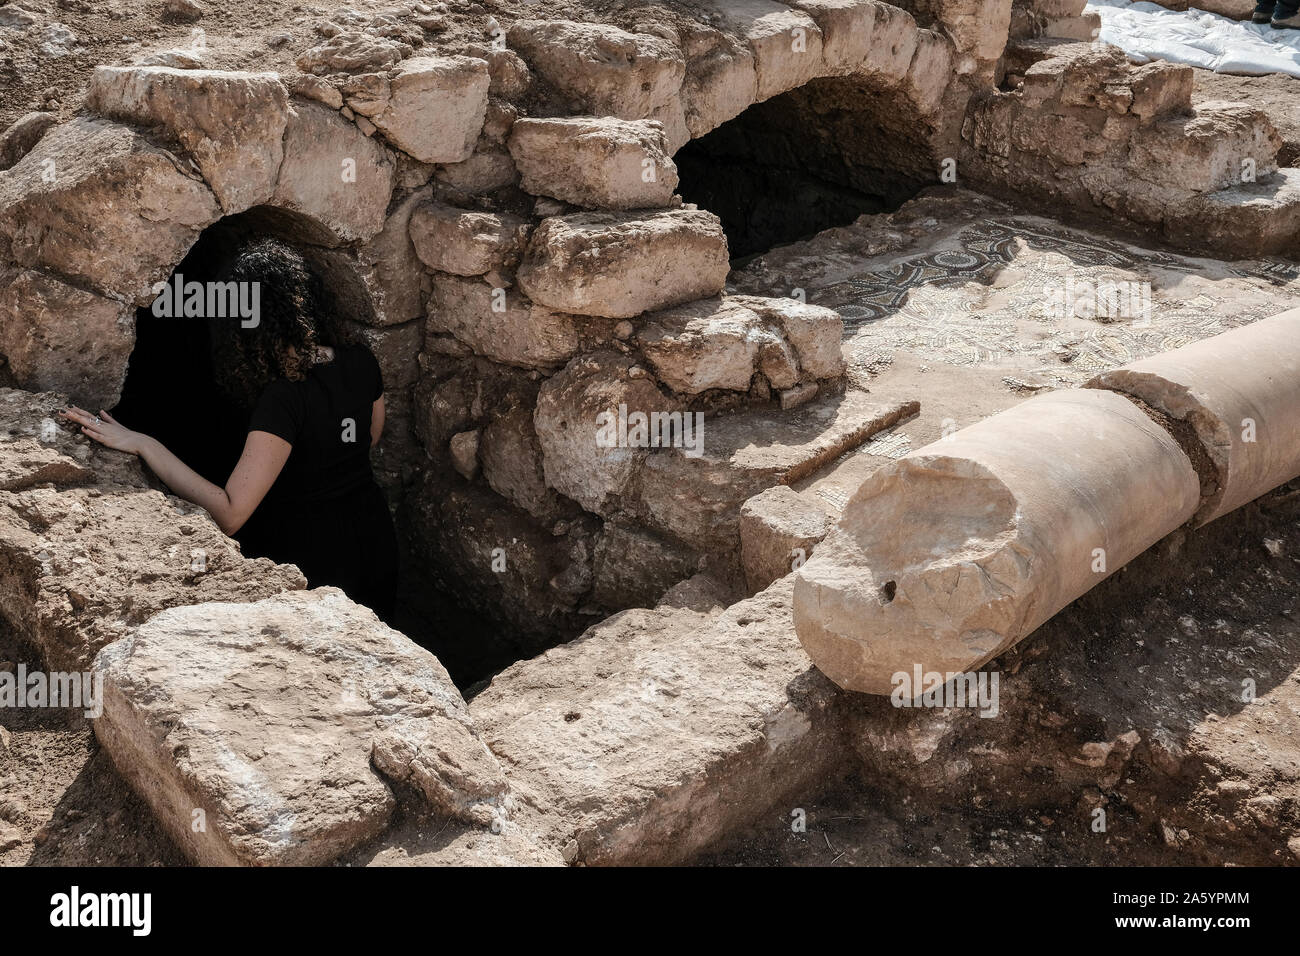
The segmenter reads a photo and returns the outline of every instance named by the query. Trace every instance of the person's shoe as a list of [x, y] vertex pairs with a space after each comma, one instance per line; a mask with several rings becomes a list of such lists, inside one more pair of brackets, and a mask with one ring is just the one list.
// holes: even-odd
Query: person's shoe
[[1261, 0], [1257, 4], [1252, 14], [1252, 22], [1256, 24], [1267, 24], [1272, 20], [1275, 10], [1276, 4], [1275, 0]]
[[1300, 8], [1289, 10], [1289, 11], [1278, 8], [1270, 22], [1271, 27], [1275, 29], [1300, 29]]

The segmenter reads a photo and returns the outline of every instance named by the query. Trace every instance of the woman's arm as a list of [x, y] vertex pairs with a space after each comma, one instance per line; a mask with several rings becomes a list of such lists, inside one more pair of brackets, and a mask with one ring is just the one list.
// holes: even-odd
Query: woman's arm
[[138, 455], [173, 493], [206, 509], [226, 535], [234, 535], [255, 511], [281, 471], [293, 446], [280, 437], [261, 431], [249, 432], [243, 452], [224, 489], [202, 478], [157, 440], [126, 428], [101, 409], [98, 417], [76, 407], [69, 407], [64, 417], [79, 424], [83, 433], [108, 447]]
[[382, 394], [372, 405], [372, 413], [370, 429], [371, 443], [372, 449], [379, 443], [385, 423], [386, 413], [384, 398]]

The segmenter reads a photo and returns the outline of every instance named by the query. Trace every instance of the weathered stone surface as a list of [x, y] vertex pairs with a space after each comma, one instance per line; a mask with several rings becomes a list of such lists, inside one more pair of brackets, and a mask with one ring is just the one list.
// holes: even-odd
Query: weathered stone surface
[[369, 116], [375, 125], [391, 143], [423, 163], [458, 163], [470, 157], [483, 125], [490, 81], [487, 62], [478, 58], [434, 56], [405, 60], [391, 80], [385, 109]]
[[534, 232], [518, 274], [519, 285], [532, 300], [559, 311], [624, 319], [649, 311], [715, 295], [724, 287], [729, 264], [726, 239], [717, 216], [700, 210], [678, 209], [639, 215], [592, 212], [553, 217], [544, 220]]
[[755, 371], [761, 346], [780, 341], [765, 328], [756, 314], [726, 298], [713, 298], [651, 314], [637, 335], [636, 341], [662, 382], [678, 393], [695, 394], [712, 389], [748, 390]]
[[236, 543], [221, 533], [204, 510], [156, 491], [141, 488], [60, 490], [33, 488], [16, 493], [0, 493], [0, 606], [11, 623], [34, 642], [50, 669], [87, 670], [99, 649], [119, 639], [163, 608], [214, 600], [254, 600], [306, 585], [297, 568], [243, 558]]
[[822, 54], [825, 74], [847, 75], [856, 72], [868, 55], [875, 40], [875, 23], [880, 4], [873, 0], [791, 0], [790, 6], [811, 16], [822, 33]]
[[283, 164], [272, 203], [299, 212], [326, 227], [318, 240], [335, 243], [369, 239], [382, 230], [393, 187], [395, 165], [388, 151], [334, 111], [314, 101], [294, 101], [285, 135]]
[[1131, 396], [1192, 427], [1209, 460], [1211, 490], [1196, 512], [1195, 524], [1209, 523], [1300, 474], [1300, 310], [1293, 310], [1100, 374], [1085, 387], [1110, 389]]
[[822, 31], [808, 14], [772, 0], [713, 0], [724, 20], [748, 41], [755, 56], [757, 78], [756, 97], [760, 101], [803, 85], [824, 72]]
[[296, 59], [296, 64], [302, 72], [320, 75], [339, 72], [351, 72], [380, 69], [394, 65], [414, 51], [405, 43], [355, 30], [349, 30], [338, 33], [310, 49]]
[[581, 342], [577, 318], [530, 302], [512, 290], [495, 288], [482, 279], [440, 275], [434, 279], [428, 314], [428, 329], [435, 333], [449, 333], [481, 355], [507, 364], [531, 368], [553, 367], [566, 361], [578, 352]]
[[542, 451], [535, 432], [532, 407], [516, 406], [489, 423], [483, 431], [479, 454], [484, 476], [493, 490], [543, 522], [552, 518], [560, 511], [560, 501], [556, 493], [547, 487], [542, 466]]
[[472, 480], [478, 473], [480, 468], [478, 456], [481, 440], [481, 429], [474, 429], [453, 435], [449, 444], [450, 455], [454, 467], [459, 474], [467, 480]]
[[688, 67], [681, 91], [685, 122], [691, 137], [699, 137], [738, 115], [755, 102], [757, 97], [757, 78], [754, 56], [748, 46], [714, 30], [700, 30], [686, 40]]
[[345, 866], [404, 867], [505, 867], [539, 866], [562, 867], [565, 862], [559, 850], [544, 844], [531, 832], [508, 821], [489, 830], [454, 821], [445, 823], [428, 817], [412, 816], [398, 821], [381, 838], [337, 861]]
[[[99, 654], [95, 666], [104, 679], [104, 711], [95, 732], [116, 765], [188, 856], [202, 865], [320, 865], [383, 831], [396, 802], [383, 776], [416, 787], [439, 812], [482, 823], [489, 823], [506, 789], [500, 767], [475, 733], [463, 700], [438, 660], [332, 587], [274, 597], [254, 604], [203, 604], [166, 610]], [[206, 828], [192, 827], [195, 809], [204, 811]]]
[[429, 199], [432, 190], [426, 187], [414, 191], [401, 202], [386, 219], [383, 229], [373, 238], [359, 246], [357, 250], [358, 271], [366, 287], [374, 313], [373, 320], [378, 326], [404, 323], [423, 315], [424, 283], [423, 273], [410, 233], [410, 222], [413, 211]]
[[570, 860], [594, 865], [685, 863], [712, 841], [823, 781], [835, 770], [843, 754], [838, 737], [840, 721], [832, 686], [813, 670], [793, 639], [788, 580], [719, 614], [673, 607], [623, 612], [589, 629], [582, 638], [505, 669], [469, 705], [476, 726], [502, 763], [521, 808], [519, 816]]
[[446, 197], [458, 201], [470, 201], [482, 195], [514, 184], [518, 179], [518, 171], [510, 154], [502, 149], [483, 149], [477, 151], [465, 161], [439, 167], [436, 176], [437, 182], [451, 188]]
[[647, 121], [626, 121], [608, 117], [571, 117], [555, 119], [521, 119], [514, 124], [509, 141], [511, 154], [521, 176], [521, 188], [535, 195], [547, 196], [590, 208], [634, 209], [668, 205], [679, 181], [662, 125]]
[[1269, 175], [1277, 168], [1275, 159], [1282, 142], [1265, 113], [1248, 104], [1217, 102], [1199, 103], [1191, 117], [1176, 117], [1162, 121], [1140, 131], [1132, 140], [1130, 161], [1146, 180], [1162, 185], [1187, 189], [1197, 192], [1210, 192], [1242, 181], [1243, 159], [1252, 159], [1257, 176]]
[[97, 67], [91, 77], [85, 105], [99, 115], [163, 129], [190, 153], [228, 216], [266, 201], [273, 193], [283, 154], [283, 141], [288, 118], [288, 94], [276, 74], [173, 69], [160, 67]]
[[1199, 482], [1191, 464], [1175, 439], [1128, 399], [1098, 390], [1066, 390], [1038, 396], [874, 471], [849, 501], [836, 529], [796, 573], [795, 614], [800, 639], [821, 671], [842, 687], [883, 695], [893, 691], [892, 674], [914, 670], [954, 673], [976, 669], [1020, 640], [1070, 602], [1187, 520], [1199, 504]]
[[72, 286], [40, 272], [24, 271], [13, 274], [0, 273], [0, 350], [16, 383], [33, 390], [56, 390], [69, 393], [77, 404], [96, 410], [117, 405], [134, 341], [134, 309], [129, 305]]
[[836, 312], [791, 300], [744, 296], [702, 300], [648, 315], [635, 339], [663, 382], [681, 394], [696, 394], [712, 389], [747, 390], [756, 371], [761, 371], [772, 388], [790, 389], [802, 378], [834, 378], [844, 373], [839, 349], [844, 324]]
[[29, 112], [18, 118], [0, 136], [0, 171], [7, 170], [25, 156], [57, 121], [57, 117], [51, 112]]
[[543, 453], [543, 466], [547, 484], [592, 512], [610, 515], [619, 508], [629, 485], [648, 453], [645, 448], [598, 445], [601, 414], [617, 415], [621, 404], [630, 412], [652, 413], [677, 411], [679, 407], [644, 374], [634, 377], [634, 360], [612, 352], [599, 352], [577, 358], [544, 383], [540, 391], [534, 416], [535, 431]]
[[0, 492], [16, 492], [44, 484], [60, 487], [97, 483], [104, 487], [115, 486], [145, 487], [144, 474], [136, 458], [124, 455], [91, 442], [71, 427], [61, 424], [57, 414], [68, 405], [66, 396], [55, 393], [36, 393], [15, 389], [0, 389]]
[[1167, 212], [1163, 231], [1172, 240], [1185, 247], [1213, 249], [1226, 256], [1238, 258], [1244, 255], [1285, 255], [1293, 246], [1293, 238], [1300, 229], [1300, 170], [1284, 168], [1253, 183], [1247, 183], [1199, 196]]
[[748, 499], [741, 507], [739, 529], [741, 558], [747, 589], [752, 593], [762, 590], [776, 580], [790, 573], [812, 554], [813, 546], [822, 540], [831, 528], [834, 518], [816, 497], [800, 495], [786, 485], [778, 485]]
[[529, 222], [507, 213], [492, 213], [460, 209], [439, 203], [425, 203], [415, 208], [410, 219], [410, 235], [419, 259], [431, 269], [460, 276], [479, 276], [492, 271], [512, 268], [522, 255], [529, 234]]
[[833, 310], [792, 299], [742, 295], [727, 297], [729, 301], [752, 311], [765, 321], [778, 327], [795, 350], [802, 373], [815, 379], [838, 378], [844, 374], [845, 366], [841, 348], [844, 331], [843, 319]]
[[77, 118], [48, 132], [25, 158], [0, 177], [0, 260], [8, 258], [25, 267], [62, 274], [107, 294], [142, 305], [152, 300], [152, 284], [166, 278], [204, 228], [220, 217], [220, 207], [208, 187], [196, 177], [183, 173], [178, 160], [128, 127], [102, 119]]
[[918, 27], [912, 14], [901, 8], [885, 3], [876, 3], [872, 38], [866, 58], [861, 65], [859, 71], [882, 82], [899, 82], [906, 76], [914, 58], [918, 40]]
[[522, 20], [513, 25], [508, 32], [508, 43], [524, 57], [533, 71], [583, 111], [595, 115], [609, 115], [627, 119], [648, 119], [678, 93], [686, 67], [681, 53], [669, 40], [647, 34], [630, 33], [609, 25], [554, 21]]
[[1194, 71], [1192, 67], [1160, 61], [1156, 61], [1134, 69], [1131, 84], [1133, 99], [1129, 110], [1145, 122], [1168, 116], [1191, 113], [1194, 82]]
[[662, 450], [648, 457], [640, 475], [638, 508], [651, 525], [697, 548], [725, 548], [734, 551], [739, 548], [739, 514], [742, 503], [762, 490], [806, 477], [876, 433], [917, 412], [918, 403], [884, 404], [873, 402], [867, 393], [855, 392], [817, 400], [790, 414], [754, 409], [704, 420], [701, 455], [691, 458], [683, 447]]
[[308, 74], [297, 74], [283, 79], [292, 95], [318, 101], [334, 109], [341, 109], [344, 104], [342, 93], [336, 85], [325, 79]]
[[687, 549], [625, 521], [606, 522], [595, 552], [593, 566], [594, 580], [593, 599], [602, 606], [619, 610], [631, 607], [653, 607], [670, 588], [692, 575], [698, 563]]
[[902, 87], [911, 103], [924, 115], [931, 115], [937, 110], [952, 78], [952, 44], [946, 37], [932, 30], [918, 30], [916, 34], [916, 49]]
[[1013, 5], [1005, 0], [947, 0], [941, 3], [928, 4], [915, 10], [922, 10], [932, 31], [949, 36], [955, 48], [953, 68], [958, 75], [971, 77], [976, 83], [985, 84], [993, 81], [997, 62], [1003, 55], [1010, 29]]

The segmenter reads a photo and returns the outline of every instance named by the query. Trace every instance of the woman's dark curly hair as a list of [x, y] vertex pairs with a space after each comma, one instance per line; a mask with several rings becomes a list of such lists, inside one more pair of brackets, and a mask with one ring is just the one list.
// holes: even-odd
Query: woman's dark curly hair
[[218, 382], [238, 404], [251, 409], [267, 384], [280, 377], [299, 382], [318, 360], [322, 347], [334, 347], [340, 344], [321, 278], [299, 251], [277, 239], [260, 239], [241, 246], [222, 273], [220, 282], [258, 283], [259, 309], [257, 326], [246, 328], [234, 321], [222, 321], [212, 329], [214, 361]]

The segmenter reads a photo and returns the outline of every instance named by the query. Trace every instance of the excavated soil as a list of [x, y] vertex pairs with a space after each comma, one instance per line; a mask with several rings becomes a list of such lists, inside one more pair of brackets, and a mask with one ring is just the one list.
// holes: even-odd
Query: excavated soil
[[[324, 38], [315, 32], [316, 25], [351, 10], [371, 14], [403, 5], [386, 0], [328, 0], [307, 4], [270, 0], [203, 0], [204, 16], [194, 21], [165, 12], [165, 0], [9, 0], [3, 4], [33, 12], [37, 22], [25, 29], [0, 27], [0, 85], [7, 93], [0, 105], [0, 131], [26, 112], [43, 109], [66, 119], [79, 109], [82, 90], [96, 64], [132, 64], [150, 54], [179, 48], [192, 50], [198, 41], [203, 43], [202, 66], [210, 69], [295, 72], [294, 59]], [[457, 3], [429, 3], [430, 15], [442, 21], [443, 29], [425, 32], [423, 49], [456, 52], [468, 44], [485, 45], [491, 40], [492, 20], [504, 29], [518, 19], [571, 19], [612, 23], [625, 28], [673, 23], [692, 14], [693, 3], [675, 0], [648, 5], [637, 0], [488, 0]]]

